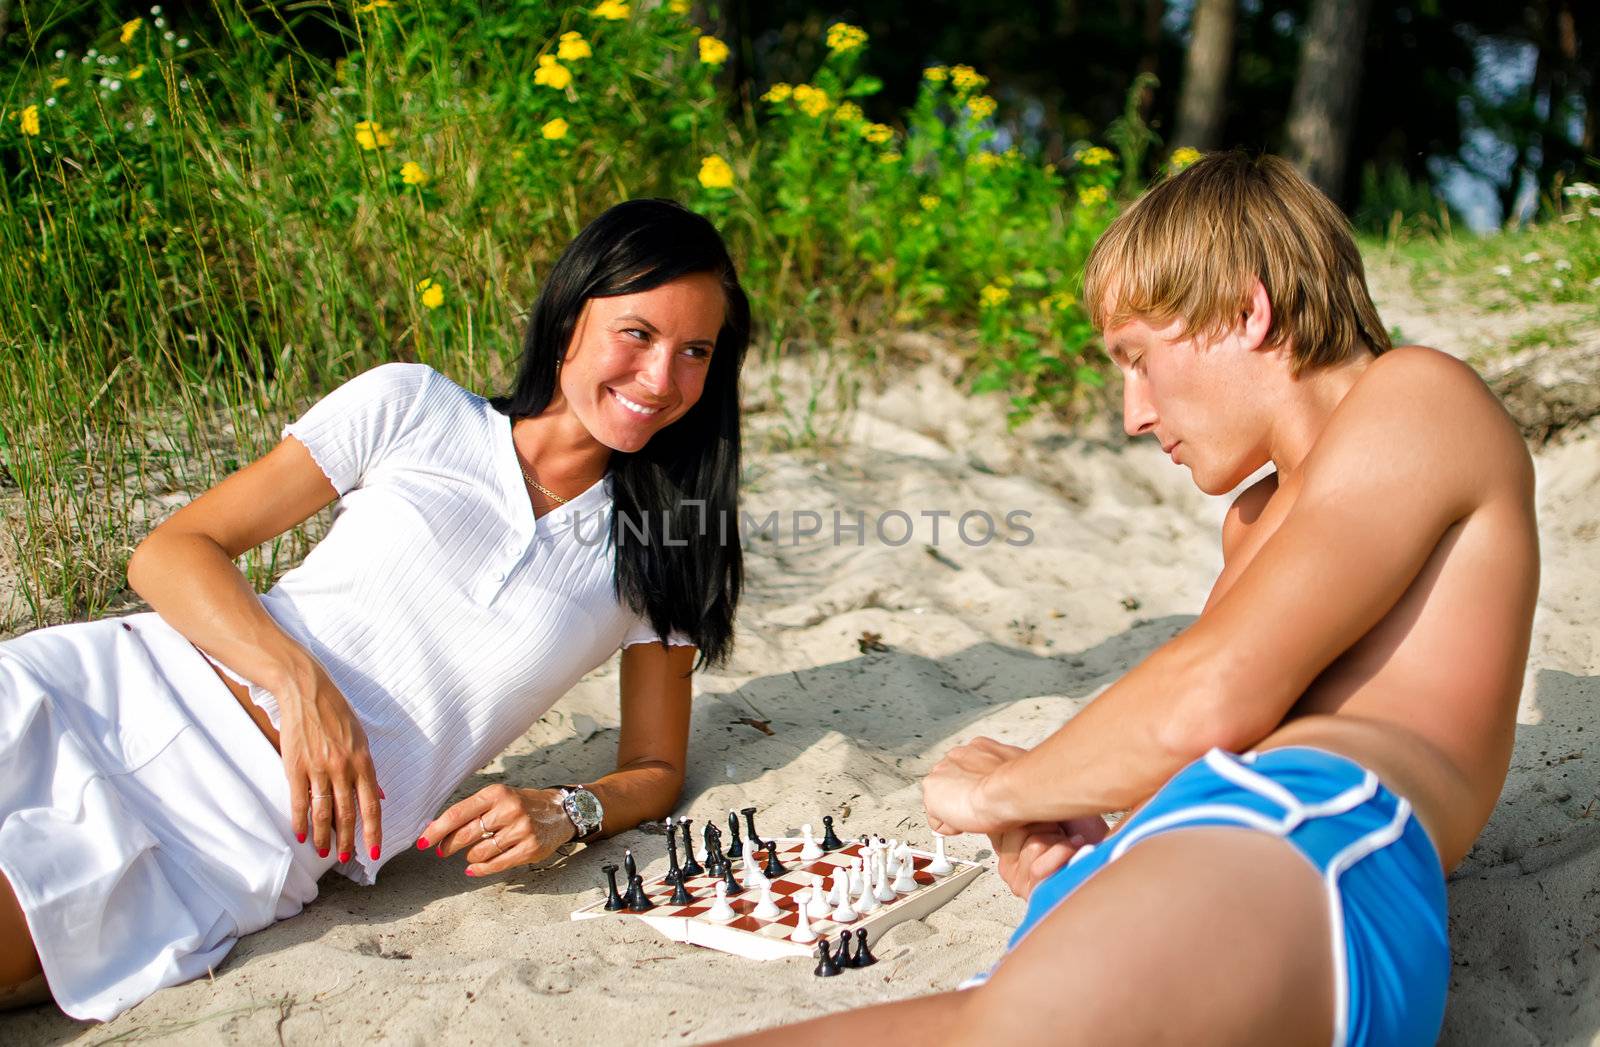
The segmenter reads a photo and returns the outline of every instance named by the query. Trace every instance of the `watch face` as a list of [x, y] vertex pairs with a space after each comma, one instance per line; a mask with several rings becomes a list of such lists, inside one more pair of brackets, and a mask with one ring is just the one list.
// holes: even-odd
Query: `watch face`
[[574, 792], [571, 797], [574, 809], [579, 816], [588, 826], [596, 827], [601, 823], [603, 815], [602, 807], [597, 798], [591, 791], [581, 789]]

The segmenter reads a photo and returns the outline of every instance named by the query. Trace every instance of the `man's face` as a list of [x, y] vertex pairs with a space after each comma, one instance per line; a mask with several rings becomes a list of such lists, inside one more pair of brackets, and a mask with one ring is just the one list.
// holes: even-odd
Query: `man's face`
[[1260, 401], [1269, 353], [1256, 349], [1238, 329], [1212, 338], [1182, 335], [1182, 324], [1175, 321], [1158, 329], [1139, 319], [1103, 331], [1107, 351], [1124, 376], [1124, 428], [1130, 436], [1151, 434], [1176, 463], [1189, 467], [1196, 486], [1207, 494], [1223, 494], [1233, 489], [1268, 459], [1267, 432]]

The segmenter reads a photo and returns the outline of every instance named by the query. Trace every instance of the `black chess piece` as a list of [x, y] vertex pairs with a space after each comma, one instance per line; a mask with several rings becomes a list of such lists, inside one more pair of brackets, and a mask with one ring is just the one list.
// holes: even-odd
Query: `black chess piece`
[[716, 863], [714, 868], [708, 865], [708, 872], [712, 875], [721, 876], [724, 868], [730, 865], [731, 861], [724, 852], [721, 831], [713, 829], [711, 841], [712, 853]]
[[767, 859], [762, 871], [769, 880], [775, 880], [785, 874], [787, 870], [778, 859], [776, 841], [766, 841], [763, 846], [767, 854]]
[[726, 856], [731, 859], [743, 857], [743, 844], [740, 834], [737, 814], [731, 809], [728, 815], [728, 824], [731, 838], [731, 842], [726, 851]]
[[842, 969], [855, 967], [854, 959], [850, 951], [851, 933], [849, 929], [845, 929], [840, 932], [835, 954], [835, 962]]
[[647, 911], [655, 907], [644, 888], [642, 878], [636, 873], [631, 880], [628, 898], [628, 911], [633, 912], [642, 912]]
[[714, 876], [721, 876], [716, 845], [716, 838], [719, 832], [714, 825], [708, 822], [703, 828], [704, 852], [706, 858], [705, 865], [706, 874]]
[[676, 841], [676, 836], [669, 821], [667, 835], [669, 850], [669, 869], [663, 881], [672, 885], [678, 885], [685, 879], [679, 857]]
[[864, 968], [877, 963], [876, 957], [870, 951], [867, 941], [867, 932], [865, 928], [859, 928], [855, 930], [856, 946], [854, 955], [851, 960], [851, 965], [856, 968]]
[[834, 826], [834, 818], [830, 815], [825, 815], [822, 819], [825, 831], [820, 845], [824, 851], [840, 850], [844, 845], [842, 840], [837, 836]]
[[607, 878], [608, 888], [608, 896], [604, 908], [608, 911], [617, 911], [623, 909], [626, 903], [618, 892], [616, 877], [619, 867], [614, 864], [607, 864], [601, 868]]
[[636, 862], [631, 852], [631, 849], [626, 849], [622, 867], [624, 875], [624, 882], [630, 886], [638, 871]]
[[729, 898], [733, 897], [743, 892], [744, 888], [733, 874], [733, 866], [731, 861], [724, 863], [723, 881], [727, 888], [726, 893]]
[[688, 906], [696, 899], [688, 891], [683, 878], [676, 882], [670, 899], [671, 904], [677, 906]]
[[679, 820], [678, 824], [681, 830], [683, 847], [685, 853], [682, 868], [683, 876], [690, 877], [702, 875], [705, 871], [694, 855], [691, 831], [691, 819], [684, 818]]
[[754, 819], [757, 807], [751, 806], [740, 809], [744, 817], [747, 831], [746, 837], [751, 848], [756, 848], [761, 840], [755, 826]]
[[825, 938], [818, 942], [819, 962], [813, 973], [819, 977], [832, 977], [841, 973], [841, 969], [835, 962], [831, 954], [829, 943]]

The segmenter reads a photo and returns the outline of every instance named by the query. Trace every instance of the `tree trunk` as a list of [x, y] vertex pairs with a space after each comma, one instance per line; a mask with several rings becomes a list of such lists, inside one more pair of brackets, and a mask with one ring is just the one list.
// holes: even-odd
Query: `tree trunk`
[[1237, 0], [1197, 0], [1194, 10], [1190, 41], [1187, 49], [1174, 146], [1189, 146], [1203, 151], [1214, 149], [1221, 143], [1227, 84], [1233, 50]]
[[1300, 68], [1290, 106], [1287, 127], [1291, 159], [1309, 179], [1337, 202], [1343, 198], [1349, 141], [1359, 93], [1365, 32], [1372, 0], [1313, 0]]

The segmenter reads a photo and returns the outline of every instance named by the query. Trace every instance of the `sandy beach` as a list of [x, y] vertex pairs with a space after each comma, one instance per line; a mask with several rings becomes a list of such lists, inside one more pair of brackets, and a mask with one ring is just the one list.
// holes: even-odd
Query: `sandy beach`
[[[870, 831], [926, 844], [917, 783], [948, 746], [981, 733], [1025, 746], [1041, 739], [1195, 615], [1220, 564], [1218, 529], [1226, 501], [1201, 496], [1150, 440], [1129, 444], [1107, 417], [1072, 429], [1041, 419], [1008, 433], [1001, 399], [967, 395], [931, 341], [906, 339], [892, 374], [863, 392], [833, 444], [774, 451], [791, 427], [761, 374], [751, 375], [747, 508], [756, 517], [779, 512], [780, 534], [746, 546], [750, 576], [733, 663], [697, 679], [690, 771], [679, 810], [699, 821], [753, 803], [765, 834], [789, 834], [831, 812], [846, 836]], [[944, 989], [996, 960], [1023, 907], [990, 872], [929, 918], [892, 929], [877, 948], [878, 966], [823, 981], [804, 960], [759, 963], [671, 942], [623, 917], [572, 923], [568, 913], [600, 896], [600, 866], [631, 846], [653, 872], [666, 865], [662, 836], [634, 830], [541, 868], [484, 882], [463, 877], [461, 863], [411, 851], [391, 861], [372, 890], [327, 876], [321, 898], [302, 915], [245, 939], [214, 977], [163, 991], [107, 1026], [76, 1023], [47, 1007], [0, 1017], [0, 1040], [20, 1044], [176, 1037], [198, 1042], [691, 1044], [852, 1006]], [[1492, 822], [1449, 884], [1454, 973], [1444, 1043], [1600, 1043], [1600, 748], [1600, 611], [1600, 423], [1591, 421], [1537, 452], [1543, 581], [1509, 781]], [[610, 769], [616, 742], [616, 662], [594, 673], [500, 758], [462, 785], [461, 796], [498, 780], [527, 786], [592, 777]], [[1412, 307], [1402, 323], [1407, 340], [1447, 344], [1460, 328]], [[981, 546], [962, 541], [954, 521], [971, 509], [1000, 521], [1000, 536]], [[916, 518], [914, 537], [898, 546], [881, 543], [871, 523], [896, 508]], [[866, 513], [864, 544], [833, 542], [833, 510]], [[1024, 510], [1032, 542], [1008, 545], [1005, 515]], [[795, 541], [794, 512], [818, 512], [823, 533]], [[989, 861], [984, 840], [953, 839], [952, 855]], [[813, 380], [819, 372], [794, 364], [779, 388]], [[1403, 310], [1400, 291], [1379, 286], [1379, 308]], [[947, 509], [936, 541], [921, 512]]]

